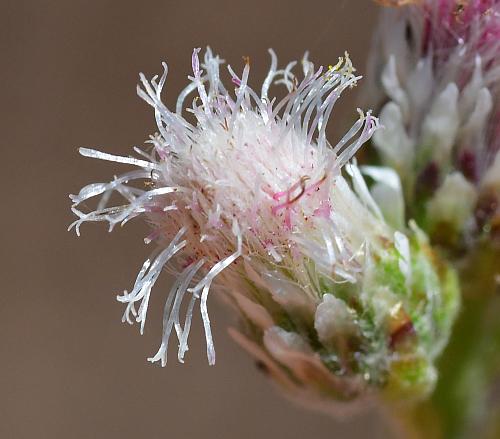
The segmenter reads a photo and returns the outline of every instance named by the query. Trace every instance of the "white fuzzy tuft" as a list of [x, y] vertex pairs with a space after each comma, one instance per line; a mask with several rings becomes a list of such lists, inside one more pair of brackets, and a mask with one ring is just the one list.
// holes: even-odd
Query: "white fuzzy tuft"
[[[207, 305], [208, 296], [214, 281], [221, 290], [236, 289], [246, 272], [241, 259], [252, 266], [257, 277], [279, 295], [285, 285], [293, 285], [305, 297], [316, 295], [317, 279], [305, 267], [313, 263], [317, 272], [335, 282], [355, 282], [360, 270], [359, 250], [377, 228], [370, 226], [380, 214], [368, 193], [357, 168], [351, 170], [357, 190], [370, 209], [361, 219], [355, 217], [363, 207], [341, 176], [341, 169], [378, 127], [378, 120], [369, 113], [359, 111], [359, 118], [345, 136], [333, 147], [326, 139], [326, 126], [334, 105], [344, 90], [354, 85], [359, 80], [347, 55], [334, 67], [316, 69], [306, 56], [302, 61], [304, 76], [301, 80], [293, 72], [294, 62], [279, 70], [276, 54], [271, 50], [271, 66], [258, 94], [248, 84], [250, 66], [247, 62], [240, 76], [228, 65], [235, 94], [229, 92], [221, 81], [220, 65], [224, 62], [208, 48], [201, 64], [197, 48], [192, 55], [192, 74], [189, 85], [179, 94], [175, 111], [169, 110], [160, 99], [168, 71], [166, 63], [162, 75], [149, 80], [141, 73], [138, 93], [153, 109], [159, 133], [150, 137], [151, 151], [135, 150], [142, 158], [123, 157], [83, 148], [79, 152], [85, 156], [140, 167], [107, 183], [96, 183], [84, 187], [78, 195], [72, 195], [73, 212], [79, 217], [72, 225], [78, 233], [83, 222], [107, 221], [110, 229], [138, 216], [145, 216], [154, 229], [145, 239], [146, 243], [156, 242], [160, 249], [143, 266], [131, 292], [118, 297], [126, 306], [123, 320], [132, 323], [132, 316], [144, 329], [151, 290], [164, 267], [177, 276], [165, 304], [163, 318], [163, 333], [160, 348], [150, 361], [166, 365], [168, 342], [173, 329], [179, 338], [178, 358], [181, 363], [188, 348], [188, 339], [195, 303], [198, 298], [206, 337], [208, 362], [215, 363], [215, 354]], [[289, 92], [280, 100], [269, 98], [272, 84], [283, 84]], [[78, 206], [96, 196], [101, 197], [95, 211], [83, 212]], [[183, 326], [180, 317], [182, 304], [186, 296], [190, 296]], [[121, 196], [126, 202], [109, 208], [113, 194]], [[183, 103], [196, 91], [196, 96], [188, 109]], [[128, 185], [143, 180], [143, 188]], [[289, 301], [291, 288], [280, 300]]]

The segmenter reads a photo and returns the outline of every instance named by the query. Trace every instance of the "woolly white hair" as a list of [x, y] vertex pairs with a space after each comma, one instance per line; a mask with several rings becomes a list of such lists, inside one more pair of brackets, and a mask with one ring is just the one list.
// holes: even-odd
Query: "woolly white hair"
[[[166, 363], [169, 337], [174, 329], [179, 341], [178, 358], [181, 363], [188, 348], [188, 338], [195, 304], [198, 299], [205, 332], [209, 365], [215, 363], [215, 353], [207, 307], [208, 295], [215, 278], [221, 290], [232, 291], [239, 287], [243, 278], [265, 283], [269, 288], [295, 290], [300, 286], [300, 294], [317, 298], [317, 280], [311, 272], [311, 262], [317, 272], [335, 282], [355, 282], [360, 269], [360, 254], [370, 235], [383, 227], [374, 219], [380, 216], [356, 167], [352, 165], [350, 172], [355, 182], [356, 195], [341, 176], [341, 169], [379, 126], [376, 118], [359, 110], [359, 119], [334, 147], [326, 139], [326, 126], [335, 103], [345, 89], [359, 81], [347, 53], [336, 66], [316, 69], [306, 56], [302, 59], [303, 79], [299, 80], [293, 71], [296, 61], [279, 70], [276, 54], [270, 49], [271, 65], [259, 94], [248, 85], [250, 66], [248, 60], [240, 77], [228, 66], [235, 89], [234, 97], [224, 86], [220, 76], [221, 59], [208, 48], [201, 66], [196, 48], [192, 56], [193, 75], [188, 86], [180, 93], [175, 112], [168, 109], [160, 99], [168, 71], [167, 64], [163, 63], [163, 74], [148, 81], [142, 73], [137, 91], [140, 97], [153, 107], [159, 133], [150, 137], [151, 149], [147, 152], [134, 148], [140, 158], [119, 156], [84, 148], [79, 150], [83, 156], [132, 165], [139, 168], [114, 178], [111, 182], [90, 184], [71, 197], [74, 212], [79, 218], [71, 225], [78, 235], [83, 222], [104, 221], [109, 223], [109, 230], [138, 216], [145, 216], [153, 230], [144, 242], [156, 241], [159, 247], [145, 262], [130, 292], [126, 291], [117, 299], [127, 305], [122, 320], [129, 323], [138, 322], [143, 333], [151, 291], [163, 268], [169, 269], [176, 277], [166, 301], [163, 316], [163, 334], [159, 351], [148, 361]], [[272, 83], [285, 85], [287, 95], [279, 101], [268, 96]], [[96, 209], [88, 213], [79, 209], [80, 204], [100, 195]], [[125, 198], [125, 204], [109, 207], [113, 192]], [[184, 101], [192, 92], [198, 92], [190, 108], [185, 109]], [[180, 316], [183, 300], [189, 297], [183, 325]], [[143, 179], [144, 188], [128, 184]], [[189, 117], [182, 114], [184, 110], [194, 115]]]

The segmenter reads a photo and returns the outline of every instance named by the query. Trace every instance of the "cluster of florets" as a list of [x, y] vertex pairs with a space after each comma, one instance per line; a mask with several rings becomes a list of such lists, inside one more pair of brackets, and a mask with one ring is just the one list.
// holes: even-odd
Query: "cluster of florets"
[[369, 100], [376, 105], [385, 102], [380, 111], [380, 119], [387, 129], [375, 135], [374, 142], [384, 163], [397, 170], [402, 179], [409, 211], [435, 240], [450, 246], [466, 245], [485, 232], [494, 237], [500, 224], [500, 108], [498, 103], [500, 70], [500, 3], [496, 0], [441, 0], [418, 2], [414, 5], [384, 11], [372, 55], [371, 68], [372, 87]]
[[[221, 60], [208, 49], [201, 66], [195, 49], [192, 59], [193, 76], [187, 88], [180, 94], [175, 113], [164, 105], [160, 97], [167, 75], [167, 65], [162, 76], [149, 81], [142, 75], [138, 94], [153, 107], [159, 132], [151, 137], [149, 151], [136, 150], [140, 158], [118, 156], [82, 148], [81, 155], [133, 165], [139, 167], [108, 182], [91, 184], [72, 197], [76, 232], [84, 221], [107, 221], [111, 228], [142, 215], [153, 229], [144, 242], [156, 244], [156, 249], [142, 267], [131, 291], [117, 297], [126, 307], [123, 319], [132, 324], [134, 319], [144, 328], [152, 288], [164, 267], [176, 276], [164, 306], [162, 344], [150, 361], [166, 363], [169, 338], [174, 332], [179, 340], [178, 359], [184, 361], [195, 303], [199, 299], [210, 365], [216, 361], [206, 301], [213, 285], [239, 311], [242, 323], [241, 332], [232, 330], [233, 337], [259, 360], [279, 383], [301, 401], [316, 401], [350, 400], [376, 389], [418, 397], [431, 391], [436, 377], [433, 363], [446, 342], [458, 306], [455, 274], [432, 253], [423, 233], [413, 224], [411, 231], [405, 227], [401, 188], [397, 174], [389, 169], [367, 167], [360, 170], [350, 159], [378, 128], [377, 118], [359, 111], [359, 119], [335, 146], [326, 141], [326, 124], [339, 95], [358, 81], [348, 56], [326, 70], [316, 69], [306, 56], [302, 61], [303, 79], [293, 73], [294, 62], [278, 70], [276, 56], [271, 50], [271, 67], [259, 94], [248, 85], [250, 66], [248, 60], [240, 77], [228, 66], [234, 88], [234, 97], [224, 86], [220, 76]], [[280, 102], [268, 96], [272, 84], [283, 84], [288, 92]], [[84, 213], [78, 205], [100, 195], [96, 210]], [[125, 204], [109, 206], [113, 193], [125, 198]], [[185, 98], [197, 91], [190, 108], [184, 109]], [[362, 170], [374, 183], [370, 191], [362, 175]], [[348, 179], [341, 175], [345, 167]]]

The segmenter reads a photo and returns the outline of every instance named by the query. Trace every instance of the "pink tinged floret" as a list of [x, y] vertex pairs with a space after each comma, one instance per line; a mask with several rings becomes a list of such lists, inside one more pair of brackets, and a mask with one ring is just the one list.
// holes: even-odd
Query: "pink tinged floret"
[[165, 149], [161, 147], [158, 145], [159, 146], [155, 146], [155, 149], [158, 154], [159, 158], [162, 160], [167, 160], [168, 158], [168, 154]]
[[[279, 212], [283, 210], [285, 215], [284, 221], [286, 229], [291, 230], [292, 226], [291, 215], [291, 210], [293, 209], [293, 205], [304, 195], [306, 189], [305, 187], [305, 183], [310, 177], [302, 177], [298, 182], [293, 185], [286, 191], [276, 192], [273, 196], [274, 201], [278, 201], [284, 197], [286, 197], [285, 201], [278, 204], [279, 205], [272, 206], [271, 210], [274, 215], [278, 215]], [[300, 190], [296, 195], [292, 197], [293, 193], [300, 189]]]
[[303, 193], [304, 189], [305, 182], [303, 177], [297, 182], [288, 189], [285, 191], [281, 191], [274, 193], [272, 198], [276, 201], [279, 201], [281, 198], [286, 197], [287, 202], [284, 203], [275, 207], [279, 209], [290, 201], [292, 193], [298, 189], [299, 187], [303, 187], [301, 193]]
[[306, 182], [310, 177], [304, 176], [287, 190], [273, 193], [271, 195], [274, 200], [279, 202], [284, 197], [285, 201], [279, 203], [271, 208], [273, 215], [277, 215], [282, 211], [284, 211], [284, 222], [287, 230], [291, 230], [292, 226], [291, 213], [294, 209], [294, 205], [304, 196], [310, 196], [320, 190], [321, 186], [326, 181], [326, 174], [323, 178], [307, 187], [306, 186]]
[[304, 194], [305, 195], [309, 196], [315, 193], [319, 192], [321, 187], [326, 180], [326, 174], [324, 177], [319, 180], [315, 183], [311, 185], [305, 189]]
[[330, 203], [328, 202], [321, 202], [321, 203], [320, 207], [314, 210], [313, 215], [320, 218], [330, 219], [331, 213], [332, 208]]

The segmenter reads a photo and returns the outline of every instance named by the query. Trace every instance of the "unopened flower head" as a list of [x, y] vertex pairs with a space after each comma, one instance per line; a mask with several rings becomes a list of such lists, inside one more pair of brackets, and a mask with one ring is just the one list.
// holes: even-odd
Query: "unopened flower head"
[[[412, 5], [383, 11], [371, 60], [371, 91], [369, 101], [376, 106], [384, 103], [380, 114], [381, 120], [387, 129], [376, 134], [373, 140], [384, 162], [398, 170], [402, 178], [409, 207], [422, 225], [436, 237], [452, 244], [462, 244], [469, 239], [491, 229], [500, 217], [500, 139], [500, 86], [500, 2], [496, 0], [424, 0]], [[447, 196], [452, 192], [458, 195], [451, 199]]]
[[[302, 61], [303, 80], [293, 74], [294, 62], [279, 70], [275, 54], [271, 51], [271, 67], [259, 93], [248, 86], [250, 63], [247, 59], [241, 77], [228, 67], [235, 88], [234, 95], [222, 84], [220, 66], [223, 61], [208, 49], [200, 66], [197, 49], [193, 52], [191, 82], [180, 95], [174, 113], [160, 101], [167, 74], [166, 63], [163, 75], [149, 81], [142, 75], [138, 94], [153, 107], [159, 133], [150, 138], [150, 151], [135, 150], [140, 158], [118, 156], [82, 148], [81, 155], [137, 166], [137, 170], [122, 175], [107, 183], [90, 184], [72, 197], [76, 232], [84, 221], [107, 221], [111, 228], [143, 215], [153, 228], [145, 243], [156, 242], [157, 248], [141, 269], [131, 291], [117, 297], [126, 306], [123, 321], [139, 323], [143, 331], [152, 289], [164, 266], [176, 277], [165, 304], [161, 347], [149, 361], [166, 363], [169, 338], [174, 332], [179, 340], [178, 359], [184, 361], [194, 308], [198, 299], [206, 337], [208, 363], [213, 364], [216, 358], [206, 300], [213, 285], [242, 315], [242, 332], [232, 331], [236, 340], [254, 355], [289, 392], [301, 400], [352, 399], [370, 388], [386, 388], [419, 396], [429, 391], [435, 379], [433, 362], [447, 338], [456, 307], [454, 274], [444, 265], [436, 272], [436, 260], [421, 232], [414, 228], [409, 237], [389, 226], [380, 208], [374, 201], [357, 165], [347, 163], [378, 127], [377, 118], [359, 111], [359, 119], [336, 145], [330, 145], [325, 136], [328, 118], [340, 94], [359, 80], [347, 55], [333, 67], [316, 69], [305, 57]], [[378, 192], [400, 194], [398, 176], [387, 169], [367, 168], [363, 171], [378, 183]], [[283, 84], [288, 94], [280, 101], [268, 96], [272, 84]], [[83, 212], [78, 205], [100, 195], [96, 211]], [[125, 198], [126, 205], [108, 207], [113, 192]], [[400, 211], [392, 206], [394, 224], [403, 224]], [[184, 101], [194, 92], [196, 97], [184, 116]], [[345, 166], [351, 178], [353, 189], [340, 173]], [[145, 187], [129, 184], [143, 180]]]

